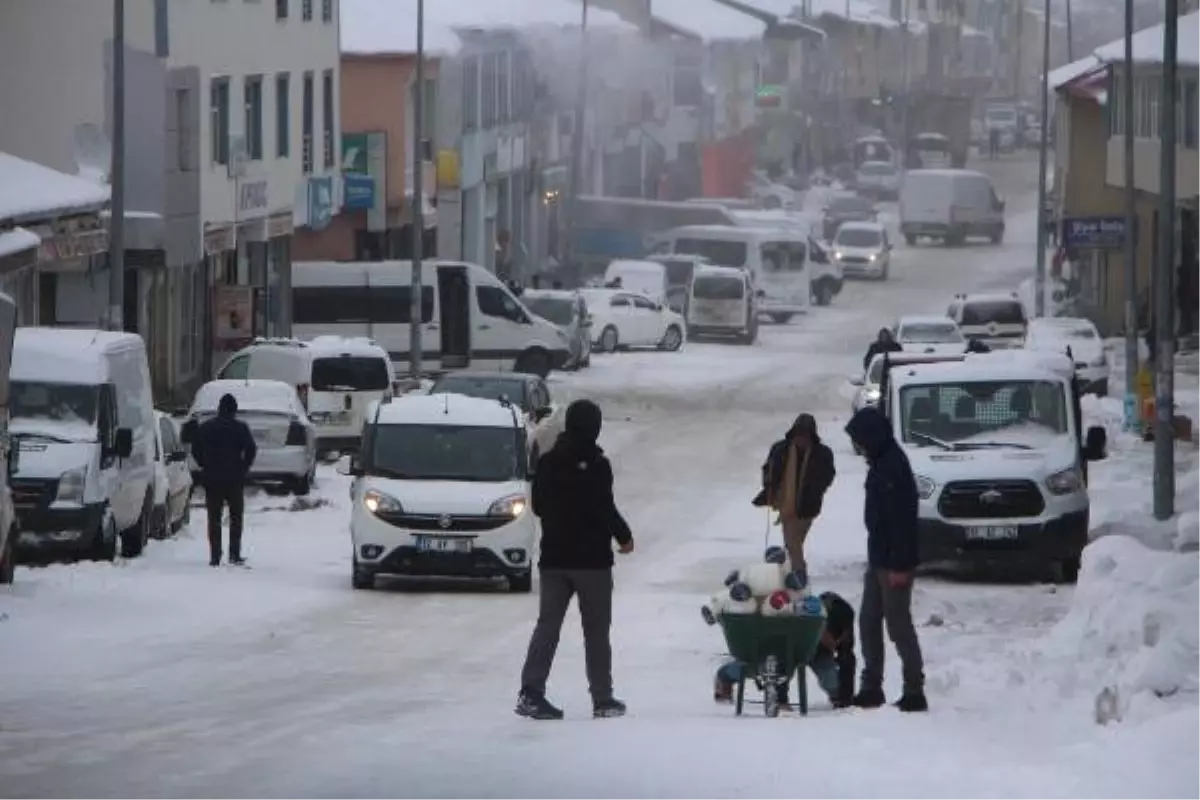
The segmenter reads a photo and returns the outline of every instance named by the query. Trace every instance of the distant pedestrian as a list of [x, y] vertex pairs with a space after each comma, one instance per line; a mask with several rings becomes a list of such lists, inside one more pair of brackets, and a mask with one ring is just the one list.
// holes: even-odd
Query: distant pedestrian
[[882, 353], [901, 352], [904, 348], [897, 342], [896, 342], [890, 329], [886, 328], [882, 328], [878, 331], [877, 338], [869, 347], [863, 360], [863, 368], [866, 372], [875, 356]]
[[257, 455], [257, 449], [252, 435], [247, 425], [236, 418], [238, 406], [233, 394], [224, 394], [219, 401], [217, 415], [200, 425], [196, 432], [192, 446], [192, 455], [200, 470], [200, 483], [205, 493], [211, 566], [219, 566], [222, 555], [222, 518], [225, 507], [229, 509], [230, 519], [229, 542], [229, 563], [237, 565], [244, 564], [241, 548], [244, 512], [244, 490], [248, 473]]
[[866, 458], [869, 465], [865, 483], [864, 521], [868, 536], [868, 560], [859, 620], [864, 665], [858, 694], [854, 697], [854, 705], [872, 709], [884, 704], [884, 626], [902, 661], [903, 693], [896, 705], [901, 711], [925, 711], [928, 707], [924, 691], [923, 657], [912, 617], [911, 606], [915, 570], [919, 562], [918, 533], [918, 494], [914, 475], [906, 455], [895, 439], [888, 418], [873, 407], [857, 411], [845, 428], [856, 451]]
[[989, 158], [994, 159], [998, 158], [1000, 151], [1000, 145], [1001, 133], [998, 128], [993, 127], [988, 131], [989, 149]]
[[553, 448], [540, 457], [532, 484], [532, 510], [541, 520], [539, 617], [529, 644], [516, 711], [518, 715], [540, 720], [561, 719], [564, 713], [546, 699], [546, 686], [558, 645], [564, 618], [573, 595], [577, 597], [584, 635], [585, 661], [595, 717], [622, 716], [627, 707], [613, 695], [610, 631], [613, 587], [613, 540], [623, 555], [633, 552], [634, 541], [630, 528], [614, 504], [612, 466], [597, 443], [603, 421], [600, 408], [589, 400], [575, 400], [565, 413], [565, 428]]

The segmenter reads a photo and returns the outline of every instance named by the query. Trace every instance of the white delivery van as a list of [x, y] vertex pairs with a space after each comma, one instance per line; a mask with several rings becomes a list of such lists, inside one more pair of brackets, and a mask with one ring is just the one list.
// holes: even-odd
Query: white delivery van
[[[481, 266], [469, 263], [432, 260], [422, 263], [421, 332], [423, 368], [433, 373], [466, 368], [527, 372], [544, 377], [552, 370], [562, 368], [570, 358], [569, 337], [562, 329], [530, 312], [503, 282]], [[398, 370], [407, 371], [409, 365], [410, 309], [412, 265], [409, 261], [375, 262], [294, 262], [292, 275], [293, 335], [303, 340], [320, 336], [367, 337], [384, 347]]]
[[697, 225], [674, 228], [656, 237], [659, 248], [662, 252], [705, 256], [713, 265], [734, 267], [747, 270], [759, 296], [759, 312], [779, 324], [787, 323], [794, 314], [806, 312], [811, 304], [812, 285], [807, 263], [807, 246], [800, 236], [777, 229], [718, 225]]
[[1005, 229], [1004, 213], [1005, 203], [997, 196], [990, 177], [980, 172], [962, 169], [921, 169], [907, 172], [900, 193], [900, 228], [909, 246], [915, 245], [919, 237], [935, 238], [951, 245], [961, 244], [969, 237], [985, 237], [998, 244], [1002, 241]]
[[20, 532], [17, 549], [66, 549], [108, 559], [116, 554], [118, 536], [123, 557], [139, 556], [151, 532], [154, 503], [156, 420], [152, 403], [151, 385], [144, 341], [136, 334], [79, 329], [30, 327], [17, 329], [13, 351], [10, 400], [11, 432], [19, 447], [18, 466], [11, 483]]
[[611, 262], [606, 269], [604, 277], [605, 286], [643, 295], [657, 303], [666, 304], [670, 288], [666, 266], [656, 261], [645, 260], [619, 259]]
[[10, 434], [10, 376], [17, 315], [17, 306], [10, 296], [0, 293], [0, 459], [4, 462], [0, 469], [0, 584], [8, 584], [14, 580], [15, 552], [18, 531], [10, 486], [12, 475], [18, 464], [19, 451], [14, 447]]
[[261, 339], [232, 355], [215, 375], [217, 380], [265, 379], [282, 381], [295, 387], [317, 431], [317, 446], [321, 454], [356, 450], [360, 442], [365, 410], [371, 404], [394, 392], [394, 368], [387, 351], [372, 340], [361, 337], [320, 336], [308, 342], [285, 338]]
[[733, 267], [701, 266], [694, 271], [688, 302], [687, 328], [689, 338], [709, 336], [732, 336], [742, 344], [754, 344], [758, 335], [757, 300], [753, 284], [747, 271]]

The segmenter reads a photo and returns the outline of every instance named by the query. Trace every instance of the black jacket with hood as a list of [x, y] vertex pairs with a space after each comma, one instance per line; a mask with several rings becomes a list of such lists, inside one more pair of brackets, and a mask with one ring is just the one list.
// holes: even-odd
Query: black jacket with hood
[[868, 562], [871, 567], [902, 572], [912, 572], [919, 563], [918, 536], [918, 495], [914, 475], [907, 457], [902, 448], [894, 439], [888, 418], [876, 409], [868, 407], [857, 411], [845, 428], [846, 432], [867, 458], [869, 466], [865, 484], [864, 522], [868, 533]]
[[200, 469], [202, 486], [217, 488], [238, 488], [244, 486], [247, 475], [256, 458], [257, 448], [248, 426], [236, 418], [237, 406], [236, 399], [227, 393], [219, 400], [218, 415], [196, 427], [192, 444], [192, 455]]
[[863, 368], [865, 372], [868, 369], [872, 360], [875, 356], [883, 353], [902, 352], [903, 348], [901, 344], [890, 338], [888, 339], [878, 339], [870, 344], [863, 360]]
[[601, 411], [595, 404], [585, 399], [572, 402], [566, 413], [565, 429], [552, 448], [539, 458], [532, 485], [532, 509], [541, 521], [542, 534], [539, 567], [543, 569], [608, 569], [614, 565], [612, 541], [623, 544], [632, 540], [631, 530], [615, 505], [611, 464], [597, 444], [601, 426]]
[[[798, 432], [806, 429], [812, 442], [812, 451], [803, 485], [797, 493], [797, 516], [801, 519], [812, 519], [818, 516], [822, 510], [823, 498], [836, 476], [836, 472], [833, 454], [830, 448], [822, 442], [818, 434], [815, 420], [811, 415], [801, 414], [783, 438], [772, 445], [762, 469], [763, 479], [763, 489], [752, 503], [760, 506], [768, 504], [770, 497], [781, 496], [789, 445]], [[797, 481], [801, 471], [797, 468]]]

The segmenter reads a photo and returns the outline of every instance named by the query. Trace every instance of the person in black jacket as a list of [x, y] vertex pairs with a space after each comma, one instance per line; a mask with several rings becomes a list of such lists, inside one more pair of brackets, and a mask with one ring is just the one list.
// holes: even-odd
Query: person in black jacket
[[991, 348], [984, 342], [980, 339], [975, 337], [969, 337], [965, 351], [965, 352], [982, 354], [991, 352]]
[[814, 520], [821, 512], [824, 496], [836, 476], [832, 451], [820, 440], [815, 419], [810, 414], [800, 414], [782, 439], [772, 445], [762, 469], [763, 488], [752, 502], [758, 506], [769, 506], [779, 512], [779, 522], [782, 526], [784, 543], [793, 569], [807, 574], [804, 545]]
[[894, 338], [891, 332], [888, 328], [881, 328], [878, 333], [876, 340], [869, 346], [863, 361], [863, 368], [865, 372], [868, 369], [873, 358], [879, 354], [889, 352], [900, 352], [903, 348]]
[[876, 409], [868, 407], [856, 412], [845, 428], [856, 450], [867, 459], [869, 466], [865, 484], [864, 522], [868, 535], [868, 567], [864, 577], [864, 592], [859, 616], [864, 665], [859, 692], [854, 699], [855, 705], [866, 708], [878, 707], [886, 701], [882, 690], [884, 659], [883, 629], [885, 624], [902, 662], [903, 695], [896, 705], [902, 711], [927, 711], [924, 687], [923, 659], [911, 612], [914, 573], [919, 561], [918, 536], [918, 494], [915, 478], [906, 455], [894, 438], [888, 419]]
[[230, 517], [229, 546], [229, 563], [240, 565], [244, 563], [241, 551], [244, 509], [244, 489], [247, 474], [257, 455], [257, 449], [248, 426], [236, 418], [237, 402], [233, 395], [225, 393], [218, 402], [218, 415], [199, 426], [192, 444], [192, 455], [200, 469], [200, 483], [205, 491], [211, 566], [219, 566], [222, 554], [222, 517], [224, 508], [228, 506]]
[[547, 700], [545, 692], [568, 604], [577, 595], [584, 636], [586, 666], [595, 717], [622, 716], [626, 706], [613, 696], [610, 634], [613, 585], [613, 540], [623, 555], [634, 551], [633, 535], [614, 502], [612, 466], [597, 443], [602, 421], [600, 407], [588, 400], [575, 400], [566, 410], [565, 429], [551, 450], [541, 456], [533, 479], [531, 508], [541, 521], [539, 615], [523, 667], [516, 714], [536, 719], [561, 719], [564, 713]]

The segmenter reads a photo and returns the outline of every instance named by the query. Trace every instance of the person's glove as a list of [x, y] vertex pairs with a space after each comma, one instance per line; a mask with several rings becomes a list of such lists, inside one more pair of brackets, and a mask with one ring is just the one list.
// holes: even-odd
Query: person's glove
[[633, 539], [631, 537], [627, 542], [619, 544], [618, 552], [622, 554], [628, 554], [633, 552], [635, 547]]
[[752, 499], [751, 504], [756, 507], [765, 507], [768, 502], [766, 489], [761, 489], [756, 496]]

